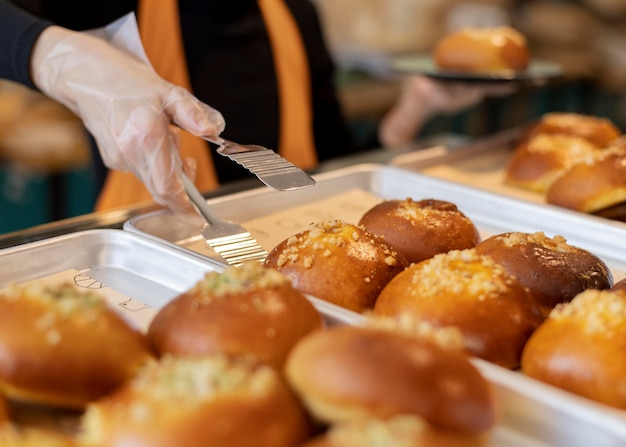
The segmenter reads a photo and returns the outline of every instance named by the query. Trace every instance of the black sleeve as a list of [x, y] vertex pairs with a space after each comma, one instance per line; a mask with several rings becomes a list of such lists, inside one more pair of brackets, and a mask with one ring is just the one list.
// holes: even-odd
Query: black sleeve
[[0, 0], [0, 47], [2, 51], [0, 61], [0, 77], [21, 83], [31, 88], [35, 88], [30, 75], [30, 57], [33, 45], [41, 32], [47, 27], [51, 25], [51, 23], [31, 15], [11, 4], [6, 0]]

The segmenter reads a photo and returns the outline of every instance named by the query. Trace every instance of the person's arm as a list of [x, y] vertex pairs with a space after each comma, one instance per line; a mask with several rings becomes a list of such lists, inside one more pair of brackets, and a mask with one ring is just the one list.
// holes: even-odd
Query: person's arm
[[411, 76], [406, 79], [399, 97], [393, 106], [386, 114], [379, 125], [378, 136], [382, 145], [387, 148], [400, 147], [410, 143], [420, 131], [424, 124], [433, 116], [452, 114], [466, 110], [477, 104], [488, 96], [499, 96], [512, 93], [515, 89], [515, 85], [504, 83], [471, 83], [436, 81], [423, 76]]
[[0, 0], [0, 48], [2, 48], [3, 56], [0, 60], [0, 78], [18, 82], [31, 88], [35, 88], [30, 75], [30, 58], [32, 47], [42, 31], [51, 25], [51, 23], [28, 14], [5, 0]]
[[[214, 136], [220, 134], [224, 127], [224, 119], [220, 113], [200, 101], [187, 91], [164, 80], [148, 64], [132, 55], [117, 49], [101, 39], [44, 22], [14, 8], [4, 0], [0, 0], [0, 30], [5, 20], [17, 19], [21, 26], [1, 37], [15, 51], [8, 54], [8, 69], [0, 72], [2, 76], [33, 87], [72, 110], [83, 122], [96, 141], [105, 165], [111, 169], [133, 172], [146, 186], [155, 200], [176, 212], [189, 212], [194, 210], [185, 193], [181, 176], [183, 168], [178, 149], [180, 139], [170, 125], [174, 124], [196, 135]], [[33, 37], [31, 27], [40, 27]], [[189, 163], [186, 170], [193, 176]]]

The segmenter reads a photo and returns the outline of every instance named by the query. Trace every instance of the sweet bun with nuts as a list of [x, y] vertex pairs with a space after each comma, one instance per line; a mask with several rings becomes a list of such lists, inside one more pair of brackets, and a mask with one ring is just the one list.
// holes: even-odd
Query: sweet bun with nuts
[[153, 358], [153, 353], [145, 336], [133, 327], [115, 311], [108, 306], [104, 298], [92, 291], [77, 288], [70, 284], [49, 286], [37, 281], [27, 285], [11, 286], [0, 293], [0, 385], [0, 391], [9, 398], [37, 404], [80, 409], [89, 402], [111, 391], [130, 378], [147, 362]]
[[529, 67], [531, 56], [525, 36], [518, 31], [508, 26], [486, 28], [466, 27], [448, 34], [437, 42], [432, 52], [432, 56], [436, 66], [440, 69], [467, 72], [496, 72], [506, 70], [522, 71]]
[[[331, 424], [365, 418], [385, 419], [403, 414], [417, 415], [432, 425], [442, 429], [470, 435], [481, 435], [487, 433], [495, 422], [495, 409], [490, 386], [471, 363], [454, 337], [449, 345], [435, 338], [387, 326], [366, 325], [362, 326], [337, 326], [310, 334], [295, 347], [287, 361], [286, 374], [289, 382], [316, 420]], [[454, 391], [448, 386], [454, 382]]]
[[274, 269], [267, 268], [256, 262], [248, 262], [239, 267], [231, 266], [220, 272], [210, 272], [192, 288], [167, 303], [155, 316], [148, 329], [148, 337], [160, 355], [167, 354], [180, 356], [201, 355], [224, 352], [234, 355], [254, 355], [260, 360], [280, 370], [291, 347], [303, 336], [311, 331], [322, 327], [322, 317], [309, 300], [299, 291], [293, 287], [289, 279]]
[[373, 307], [375, 299], [385, 285], [408, 265], [408, 261], [391, 245], [382, 238], [371, 233], [361, 226], [338, 220], [313, 223], [306, 229], [282, 241], [269, 252], [264, 264], [276, 269], [291, 279], [295, 288], [303, 292], [356, 312], [362, 312]]
[[410, 262], [415, 263], [429, 258], [437, 254], [456, 249], [473, 248], [480, 240], [480, 235], [473, 222], [452, 203], [447, 201], [432, 199], [428, 199], [416, 201], [408, 198], [404, 200], [386, 200], [374, 206], [364, 213], [359, 222], [370, 232], [382, 237]]
[[546, 201], [551, 204], [586, 213], [594, 213], [626, 202], [626, 145], [599, 151], [591, 157], [573, 165], [551, 184], [546, 193]]
[[456, 327], [462, 334], [466, 351], [475, 356], [507, 368], [513, 369], [518, 368], [523, 347], [529, 337], [542, 320], [541, 314], [528, 291], [515, 278], [489, 257], [477, 253], [475, 249], [451, 251], [412, 265], [394, 278], [381, 292], [374, 308], [374, 314], [381, 316], [396, 316], [405, 312], [439, 327]]
[[607, 118], [598, 116], [566, 112], [551, 112], [543, 115], [539, 121], [529, 130], [529, 135], [544, 134], [552, 135], [556, 134], [573, 136], [581, 138], [600, 148], [606, 147], [620, 137], [621, 131], [612, 121]]
[[496, 413], [490, 385], [470, 361], [462, 349], [455, 346], [449, 348], [437, 343], [431, 338], [414, 335], [388, 328], [369, 326], [349, 326], [345, 325], [313, 332], [298, 343], [289, 355], [285, 370], [288, 381], [315, 420], [331, 424], [368, 418], [387, 419], [400, 415], [416, 415], [438, 428], [472, 436], [484, 435], [495, 425]]
[[526, 133], [516, 146], [504, 169], [504, 180], [508, 184], [525, 189], [541, 193], [545, 193], [556, 180], [574, 165], [592, 159], [601, 151], [617, 140], [621, 134], [619, 128], [609, 119], [592, 115], [562, 112], [545, 113]]
[[528, 341], [522, 357], [522, 371], [528, 376], [595, 401], [622, 409], [626, 409], [626, 357], [624, 353], [626, 349], [626, 291], [586, 290], [567, 303], [559, 304]]
[[504, 172], [504, 180], [506, 184], [543, 194], [567, 169], [576, 164], [592, 157], [602, 149], [581, 137], [572, 135], [538, 133], [519, 143], [505, 165]]
[[529, 290], [545, 317], [557, 304], [567, 302], [585, 289], [609, 289], [613, 283], [612, 274], [608, 267], [599, 257], [584, 249], [569, 244], [565, 238], [559, 235], [549, 238], [542, 232], [529, 233], [519, 232], [508, 232], [489, 237], [476, 246], [476, 252], [490, 257]]
[[305, 411], [280, 374], [274, 368], [258, 362], [252, 357], [237, 357], [215, 354], [209, 356], [188, 358], [165, 356], [147, 366], [133, 379], [113, 393], [89, 405], [81, 423], [80, 439], [83, 445], [109, 447], [135, 446], [184, 447], [217, 446], [242, 447], [290, 447], [300, 444], [311, 436], [311, 427]]

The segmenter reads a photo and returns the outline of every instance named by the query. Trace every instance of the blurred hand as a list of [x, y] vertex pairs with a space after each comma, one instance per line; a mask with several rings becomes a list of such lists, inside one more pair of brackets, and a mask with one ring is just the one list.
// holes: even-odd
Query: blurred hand
[[511, 83], [471, 83], [440, 81], [421, 76], [411, 76], [405, 80], [398, 100], [382, 120], [379, 130], [379, 138], [384, 147], [397, 147], [402, 146], [410, 142], [420, 130], [426, 121], [434, 116], [457, 113], [476, 105], [488, 96], [501, 96], [510, 94], [515, 91], [515, 86]]
[[[133, 172], [145, 185], [157, 202], [167, 206], [175, 212], [185, 212], [194, 210], [184, 191], [181, 176], [183, 166], [179, 154], [179, 139], [171, 127], [172, 123], [195, 135], [218, 136], [224, 128], [224, 119], [220, 113], [200, 101], [187, 91], [164, 80], [145, 62], [115, 48], [104, 41], [84, 33], [73, 32], [59, 27], [50, 27], [41, 34], [34, 49], [31, 61], [31, 70], [34, 83], [45, 94], [63, 104], [79, 116], [96, 140], [105, 165], [111, 169]], [[185, 161], [185, 169], [193, 172], [193, 161]]]

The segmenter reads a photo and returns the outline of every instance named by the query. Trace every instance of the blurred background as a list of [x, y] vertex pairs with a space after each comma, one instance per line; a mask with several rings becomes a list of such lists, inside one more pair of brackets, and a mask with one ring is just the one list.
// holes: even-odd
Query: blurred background
[[[398, 55], [427, 54], [437, 40], [447, 33], [462, 26], [483, 26], [510, 25], [521, 31], [528, 39], [533, 57], [559, 62], [566, 71], [563, 78], [545, 85], [524, 87], [511, 96], [489, 100], [463, 113], [432, 119], [417, 138], [421, 141], [431, 141], [442, 135], [483, 136], [523, 125], [549, 111], [566, 111], [606, 116], [626, 133], [626, 0], [536, 0], [532, 1], [490, 0], [461, 1], [451, 0], [311, 0], [318, 6], [327, 37], [338, 67], [337, 80], [341, 101], [356, 138], [366, 140], [376, 128], [378, 121], [395, 99], [401, 79], [386, 68], [389, 58]], [[79, 120], [66, 109], [41, 95], [6, 81], [0, 81], [0, 234], [91, 212], [96, 195], [91, 164], [88, 138]], [[36, 0], [14, 0], [18, 4], [32, 7]]]

